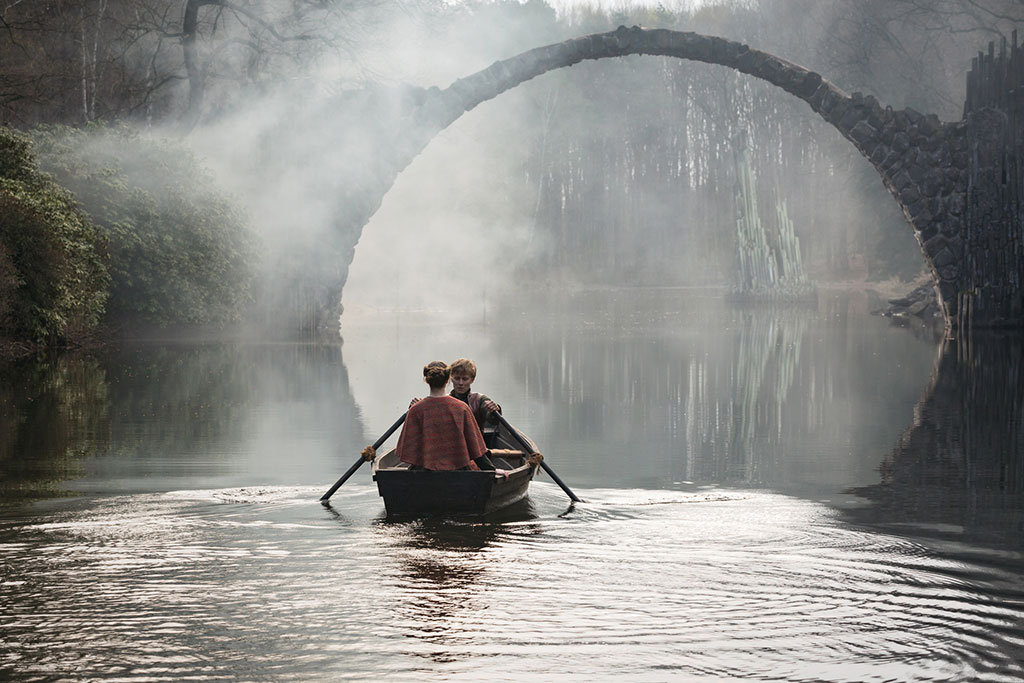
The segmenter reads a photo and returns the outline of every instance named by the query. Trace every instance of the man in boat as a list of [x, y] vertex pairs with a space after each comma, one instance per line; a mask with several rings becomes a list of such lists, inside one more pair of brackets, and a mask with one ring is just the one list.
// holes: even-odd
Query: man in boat
[[[450, 364], [451, 378], [453, 388], [449, 395], [466, 403], [473, 413], [481, 432], [485, 435], [485, 443], [489, 436], [495, 436], [498, 421], [494, 414], [501, 414], [501, 406], [485, 395], [471, 391], [471, 385], [475, 380], [478, 369], [472, 360], [465, 358], [461, 358]], [[489, 447], [494, 445], [488, 442]]]
[[414, 468], [446, 471], [468, 469], [495, 469], [487, 455], [487, 448], [475, 417], [466, 403], [444, 393], [451, 375], [450, 367], [442, 361], [432, 361], [423, 368], [424, 379], [430, 388], [430, 396], [413, 402], [407, 414], [397, 446], [397, 454], [400, 460], [409, 464]]

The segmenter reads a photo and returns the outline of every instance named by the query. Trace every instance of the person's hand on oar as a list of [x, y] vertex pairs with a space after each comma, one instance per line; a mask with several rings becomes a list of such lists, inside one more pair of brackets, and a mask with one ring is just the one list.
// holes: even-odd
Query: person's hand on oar
[[526, 453], [529, 453], [532, 459], [535, 454], [540, 465], [551, 478], [569, 497], [574, 502], [584, 502], [573, 493], [551, 469], [546, 463], [541, 455], [533, 452], [533, 448], [530, 445], [508, 422], [500, 413], [493, 413], [500, 423], [520, 444]]
[[339, 487], [345, 483], [363, 463], [372, 460], [375, 455], [377, 450], [402, 424], [406, 418], [407, 413], [405, 413], [372, 445], [365, 448], [359, 458], [325, 494], [320, 498], [320, 502], [325, 505], [329, 505], [329, 500]]

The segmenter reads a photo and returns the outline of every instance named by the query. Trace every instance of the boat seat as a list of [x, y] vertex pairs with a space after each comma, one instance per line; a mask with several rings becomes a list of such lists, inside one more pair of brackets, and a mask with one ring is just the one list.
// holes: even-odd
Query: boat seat
[[498, 469], [514, 469], [521, 465], [526, 455], [523, 451], [510, 449], [490, 449], [490, 459]]
[[490, 449], [491, 456], [502, 457], [525, 457], [526, 455], [523, 451], [511, 449]]

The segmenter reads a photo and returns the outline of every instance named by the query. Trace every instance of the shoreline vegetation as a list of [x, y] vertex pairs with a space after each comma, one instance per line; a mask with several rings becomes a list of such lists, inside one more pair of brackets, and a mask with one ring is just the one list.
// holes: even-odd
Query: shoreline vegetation
[[145, 137], [128, 128], [92, 125], [82, 128], [49, 125], [24, 133], [0, 126], [0, 359], [14, 359], [47, 352], [95, 348], [114, 341], [123, 329], [225, 326], [237, 322], [249, 304], [257, 259], [256, 240], [242, 212], [216, 187], [211, 176], [187, 150], [174, 143]]

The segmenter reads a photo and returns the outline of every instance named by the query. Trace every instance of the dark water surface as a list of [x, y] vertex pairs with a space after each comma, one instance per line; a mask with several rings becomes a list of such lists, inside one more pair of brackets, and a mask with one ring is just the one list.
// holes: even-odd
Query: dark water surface
[[[410, 314], [345, 321], [345, 345], [139, 344], [104, 354], [3, 367], [0, 376], [0, 680], [540, 680], [1019, 681], [1024, 679], [1024, 440], [1021, 338], [983, 335], [943, 345], [871, 317], [858, 297], [822, 295], [816, 308], [758, 312], [671, 290], [591, 293], [546, 303], [546, 315], [513, 315], [485, 326], [446, 327]], [[491, 518], [389, 522], [365, 467], [323, 508], [316, 499], [422, 392], [419, 371], [426, 360], [475, 357], [481, 369], [475, 388], [497, 398], [509, 419], [537, 440], [549, 463], [586, 503], [573, 506], [546, 476], [534, 482], [527, 502]]]

